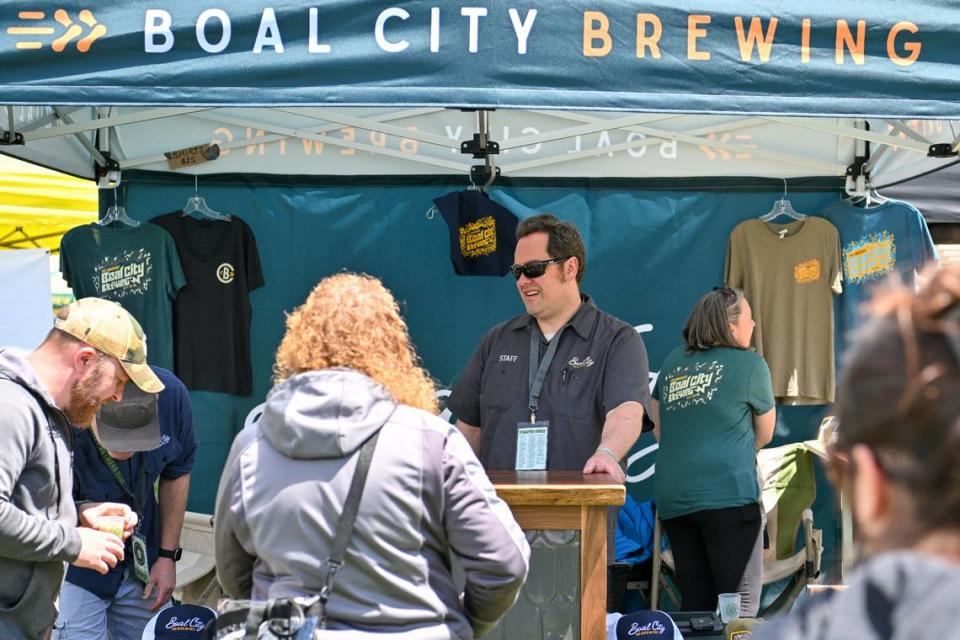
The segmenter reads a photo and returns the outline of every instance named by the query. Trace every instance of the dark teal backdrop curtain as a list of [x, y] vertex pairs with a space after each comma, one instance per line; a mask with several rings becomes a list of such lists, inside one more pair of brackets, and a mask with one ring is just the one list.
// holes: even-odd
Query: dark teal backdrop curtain
[[[272, 359], [284, 329], [284, 314], [302, 302], [318, 279], [345, 269], [379, 276], [398, 298], [423, 362], [442, 388], [451, 387], [487, 328], [523, 310], [512, 278], [455, 276], [450, 260], [448, 232], [442, 217], [431, 213], [432, 198], [462, 188], [464, 180], [426, 177], [393, 177], [366, 179], [235, 175], [200, 177], [200, 191], [211, 207], [243, 218], [254, 229], [267, 285], [250, 296], [254, 309], [252, 336], [254, 392], [248, 399], [208, 392], [192, 392], [200, 450], [191, 488], [189, 509], [211, 513], [222, 465], [234, 436], [270, 388]], [[728, 234], [739, 221], [766, 213], [783, 191], [779, 181], [702, 179], [678, 181], [502, 181], [490, 195], [521, 218], [547, 211], [578, 224], [589, 252], [583, 288], [601, 308], [642, 329], [654, 373], [669, 350], [679, 343], [681, 328], [693, 303], [702, 293], [721, 283]], [[130, 216], [143, 220], [179, 209], [193, 190], [193, 179], [163, 174], [127, 172], [120, 194]], [[814, 438], [823, 407], [793, 408], [781, 408], [775, 443]], [[791, 183], [791, 200], [796, 210], [814, 215], [827, 203], [840, 197], [839, 183], [828, 179]], [[655, 443], [648, 433], [637, 445], [628, 473], [635, 481], [628, 486], [636, 498], [652, 496], [650, 469], [656, 454], [638, 455]], [[835, 524], [833, 499], [822, 482], [817, 507], [818, 526], [825, 526], [829, 550]]]

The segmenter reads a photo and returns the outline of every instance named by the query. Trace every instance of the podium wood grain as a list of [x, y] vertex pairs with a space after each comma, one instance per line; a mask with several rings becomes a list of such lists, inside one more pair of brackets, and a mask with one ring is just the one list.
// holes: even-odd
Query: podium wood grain
[[606, 577], [607, 557], [607, 507], [623, 505], [625, 498], [625, 487], [606, 474], [586, 475], [571, 471], [525, 472], [493, 471], [488, 474], [499, 496], [510, 506], [514, 516], [523, 529], [536, 530], [580, 530], [580, 639], [591, 640], [604, 637], [607, 593]]

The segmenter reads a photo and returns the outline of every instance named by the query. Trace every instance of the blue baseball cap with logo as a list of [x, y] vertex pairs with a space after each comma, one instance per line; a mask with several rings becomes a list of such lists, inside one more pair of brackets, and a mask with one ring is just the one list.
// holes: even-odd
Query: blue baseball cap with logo
[[665, 612], [658, 610], [642, 610], [624, 615], [617, 621], [615, 639], [620, 640], [683, 640], [683, 636], [670, 616]]
[[190, 604], [180, 604], [163, 609], [149, 621], [141, 640], [204, 640], [215, 637], [216, 625], [216, 612], [208, 607]]

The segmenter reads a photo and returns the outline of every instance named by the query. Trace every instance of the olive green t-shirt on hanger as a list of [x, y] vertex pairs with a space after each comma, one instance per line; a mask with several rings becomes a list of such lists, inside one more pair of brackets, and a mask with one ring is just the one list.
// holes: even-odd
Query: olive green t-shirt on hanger
[[768, 363], [771, 372], [774, 394], [779, 404], [822, 404], [834, 402], [835, 392], [834, 315], [834, 296], [842, 292], [839, 235], [835, 227], [824, 219], [810, 216], [804, 219], [783, 224], [752, 219], [738, 224], [730, 234], [725, 267], [725, 281], [728, 286], [743, 289], [752, 309], [756, 324], [752, 344]]

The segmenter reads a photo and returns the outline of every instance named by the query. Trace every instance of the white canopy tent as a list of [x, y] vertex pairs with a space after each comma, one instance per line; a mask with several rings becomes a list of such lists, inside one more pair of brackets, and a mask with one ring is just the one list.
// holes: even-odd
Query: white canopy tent
[[[477, 112], [431, 107], [403, 109], [376, 107], [218, 107], [74, 107], [6, 106], [8, 131], [21, 136], [24, 144], [4, 147], [2, 152], [82, 177], [96, 178], [97, 168], [116, 162], [117, 169], [169, 170], [166, 154], [199, 145], [216, 144], [221, 152], [216, 160], [176, 170], [185, 173], [250, 173], [301, 175], [467, 175], [474, 161], [459, 148], [481, 129]], [[857, 182], [856, 170], [846, 188], [850, 194], [902, 180], [953, 163], [960, 144], [960, 121], [930, 120], [807, 118], [772, 116], [696, 115], [508, 109], [486, 112], [489, 138], [499, 144], [499, 154], [489, 156], [505, 177], [637, 178], [743, 176], [786, 178], [848, 175], [848, 169], [862, 157], [863, 177]], [[940, 157], [930, 157], [934, 145], [939, 145]]]
[[[254, 396], [263, 396], [282, 315], [319, 275], [346, 268], [378, 274], [408, 303], [407, 317], [428, 369], [445, 384], [453, 379], [491, 319], [516, 310], [510, 286], [450, 275], [440, 222], [430, 228], [419, 213], [437, 192], [429, 178], [459, 176], [467, 186], [472, 165], [496, 166], [502, 176], [535, 185], [555, 177], [588, 192], [594, 179], [683, 190], [682, 180], [761, 178], [768, 191], [812, 178], [831, 178], [828, 197], [846, 179], [847, 193], [857, 194], [956, 162], [960, 144], [960, 62], [957, 55], [958, 8], [930, 3], [918, 8], [887, 0], [871, 4], [869, 20], [853, 15], [867, 10], [821, 0], [802, 3], [709, 0], [700, 4], [599, 0], [589, 5], [528, 0], [521, 8], [484, 1], [461, 4], [409, 0], [394, 8], [371, 0], [325, 3], [321, 8], [237, 0], [227, 9], [210, 9], [182, 0], [153, 4], [104, 0], [72, 34], [52, 22], [53, 11], [20, 12], [19, 19], [43, 22], [57, 40], [16, 41], [10, 29], [0, 35], [0, 61], [8, 71], [0, 97], [0, 152], [113, 186], [129, 171], [162, 171], [201, 177], [222, 173], [221, 186], [239, 174], [333, 177], [393, 176], [392, 193], [371, 195], [354, 218], [354, 201], [326, 184], [297, 185], [296, 198], [271, 198], [259, 185], [219, 191], [220, 203], [237, 208], [271, 244], [272, 287], [261, 294], [257, 314], [266, 321], [252, 344], [261, 361]], [[654, 360], [665, 353], [696, 294], [718, 281], [725, 232], [740, 218], [765, 211], [759, 198], [716, 222], [703, 222], [721, 209], [656, 198], [621, 199], [606, 192], [572, 194], [565, 215], [592, 226], [590, 290], [609, 312], [658, 332], [644, 336]], [[206, 432], [203, 468], [197, 469], [191, 496], [200, 511], [209, 509], [225, 451], [254, 400], [201, 397], [195, 403]], [[184, 195], [142, 183], [131, 188], [131, 199], [149, 215], [172, 210]], [[216, 159], [171, 169], [167, 156], [202, 145], [217, 145]], [[563, 202], [564, 194], [541, 200], [526, 192], [508, 195], [518, 213]], [[456, 313], [483, 301], [487, 317], [462, 313], [452, 328], [434, 308], [437, 298]], [[499, 152], [475, 158], [461, 151], [477, 135], [480, 149], [495, 140]], [[695, 242], [677, 230], [686, 225], [703, 231]], [[80, 3], [64, 2], [68, 16], [81, 16]], [[393, 206], [405, 191], [414, 193], [405, 207]]]

